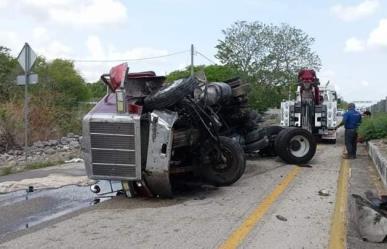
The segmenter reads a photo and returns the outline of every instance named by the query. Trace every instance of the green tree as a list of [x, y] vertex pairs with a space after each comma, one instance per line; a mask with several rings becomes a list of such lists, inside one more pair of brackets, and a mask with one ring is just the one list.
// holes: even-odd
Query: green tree
[[276, 25], [257, 22], [251, 22], [239, 21], [222, 31], [225, 37], [222, 41], [221, 39], [216, 47], [218, 50], [216, 56], [222, 63], [238, 69], [247, 75], [252, 89], [250, 96], [251, 104], [257, 109], [264, 110], [268, 107], [278, 107], [280, 103], [283, 99], [287, 98], [290, 90], [292, 97], [296, 88], [297, 74], [300, 69], [305, 67], [312, 68], [318, 71], [321, 66], [321, 60], [311, 47], [315, 39], [310, 37], [301, 30], [286, 24]]
[[82, 116], [80, 110], [79, 103], [85, 101], [89, 100], [90, 94], [88, 89], [84, 80], [74, 67], [73, 62], [66, 60], [58, 59], [48, 62], [40, 56], [35, 63], [34, 70], [39, 76], [39, 83], [35, 85], [31, 86], [31, 116], [32, 138], [41, 139], [45, 139], [62, 135], [68, 132], [80, 132], [81, 124], [80, 120]]
[[37, 92], [50, 91], [55, 97], [53, 104], [68, 108], [76, 107], [80, 101], [88, 101], [90, 95], [85, 82], [81, 75], [76, 70], [72, 61], [59, 59], [56, 59], [51, 62], [47, 62], [44, 58], [39, 58], [35, 65], [35, 71], [39, 76], [39, 84], [35, 85], [34, 87]]
[[19, 87], [16, 86], [16, 77], [18, 69], [16, 59], [10, 55], [10, 49], [6, 48], [7, 47], [0, 46], [0, 101], [3, 102], [9, 101], [9, 100], [14, 98], [20, 91]]
[[90, 83], [86, 84], [87, 87], [90, 95], [90, 99], [93, 100], [98, 100], [104, 96], [106, 96], [105, 95], [107, 91], [107, 87], [103, 82], [99, 80], [100, 81], [98, 81], [94, 83]]
[[282, 24], [278, 26], [271, 24], [265, 24], [258, 22], [249, 23], [244, 21], [235, 22], [230, 28], [222, 31], [225, 36], [224, 40], [219, 40], [219, 44], [215, 47], [218, 49], [216, 56], [222, 63], [236, 67], [247, 74], [259, 83], [271, 85], [285, 85], [294, 82], [294, 77], [301, 68], [307, 67], [319, 70], [321, 66], [321, 62], [317, 54], [310, 49], [315, 39], [310, 37], [301, 30], [286, 24]]

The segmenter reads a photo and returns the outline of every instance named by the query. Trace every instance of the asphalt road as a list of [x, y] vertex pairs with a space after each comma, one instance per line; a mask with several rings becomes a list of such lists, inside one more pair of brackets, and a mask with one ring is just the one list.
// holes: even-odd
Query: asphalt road
[[[277, 159], [252, 159], [248, 161], [246, 172], [240, 180], [230, 187], [216, 188], [208, 186], [181, 194], [172, 199], [127, 199], [119, 197], [48, 222], [19, 232], [7, 237], [0, 246], [1, 249], [10, 248], [213, 248], [268, 248], [275, 249], [306, 248], [317, 249], [331, 246], [332, 237], [331, 230], [333, 219], [340, 195], [336, 196], [340, 169], [343, 164], [341, 153], [343, 149], [341, 136], [337, 145], [320, 144], [315, 157], [309, 164], [303, 167], [285, 164]], [[349, 232], [349, 248], [383, 248], [365, 243], [358, 239], [354, 226], [350, 223]], [[364, 191], [360, 184], [365, 180], [358, 173], [360, 179], [351, 179], [350, 193]], [[358, 161], [346, 163], [360, 165], [369, 160], [363, 153]], [[346, 237], [345, 229], [340, 229], [340, 223], [338, 232]], [[322, 189], [324, 194], [318, 194]], [[6, 213], [1, 211], [1, 215]]]
[[[165, 248], [217, 248], [231, 239], [231, 243], [237, 243], [242, 248], [326, 248], [329, 240], [329, 230], [335, 199], [336, 185], [340, 163], [341, 146], [332, 145], [319, 145], [317, 155], [310, 163], [310, 167], [300, 167], [285, 164], [279, 160], [267, 159], [249, 160], [245, 175], [234, 185], [218, 189], [210, 187], [181, 195], [169, 200], [147, 199], [130, 199], [116, 198], [87, 211], [40, 229], [32, 230], [28, 233], [1, 244], [0, 248]], [[246, 222], [251, 222], [250, 226], [240, 228], [245, 236], [233, 238], [233, 232]], [[320, 196], [318, 192], [323, 189], [327, 190], [330, 196]], [[258, 212], [259, 219], [250, 215]], [[262, 213], [262, 202], [267, 210]]]

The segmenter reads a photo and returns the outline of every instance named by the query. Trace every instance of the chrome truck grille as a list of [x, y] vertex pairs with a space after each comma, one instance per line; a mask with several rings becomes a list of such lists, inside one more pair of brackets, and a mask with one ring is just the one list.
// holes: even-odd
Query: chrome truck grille
[[141, 180], [141, 164], [140, 124], [139, 116], [133, 115], [99, 114], [91, 113], [85, 116], [83, 123], [83, 145], [82, 147], [86, 170], [89, 178], [94, 179], [123, 180]]

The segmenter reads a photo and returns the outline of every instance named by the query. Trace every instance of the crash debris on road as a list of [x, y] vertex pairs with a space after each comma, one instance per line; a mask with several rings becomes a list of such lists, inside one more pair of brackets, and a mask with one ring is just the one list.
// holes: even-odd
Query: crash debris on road
[[356, 214], [355, 214], [357, 226], [361, 237], [365, 240], [371, 242], [387, 242], [387, 196], [382, 197], [378, 197], [370, 192], [367, 192], [365, 198], [359, 195], [354, 194], [351, 196], [355, 199], [356, 207]]

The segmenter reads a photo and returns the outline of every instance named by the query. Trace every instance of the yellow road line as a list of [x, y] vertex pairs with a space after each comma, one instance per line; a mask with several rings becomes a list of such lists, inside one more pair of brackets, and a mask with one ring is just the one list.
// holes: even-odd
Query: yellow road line
[[300, 167], [294, 166], [287, 175], [275, 188], [256, 208], [244, 221], [228, 238], [220, 247], [220, 249], [226, 249], [237, 248], [241, 243], [247, 236], [255, 226], [258, 221], [262, 218], [271, 206], [277, 199], [286, 189], [288, 186], [298, 174], [301, 169]]
[[330, 233], [330, 237], [328, 249], [346, 249], [347, 223], [347, 216], [346, 218], [348, 195], [348, 185], [349, 173], [350, 169], [348, 160], [342, 160], [337, 185], [336, 200], [334, 212], [332, 216]]

